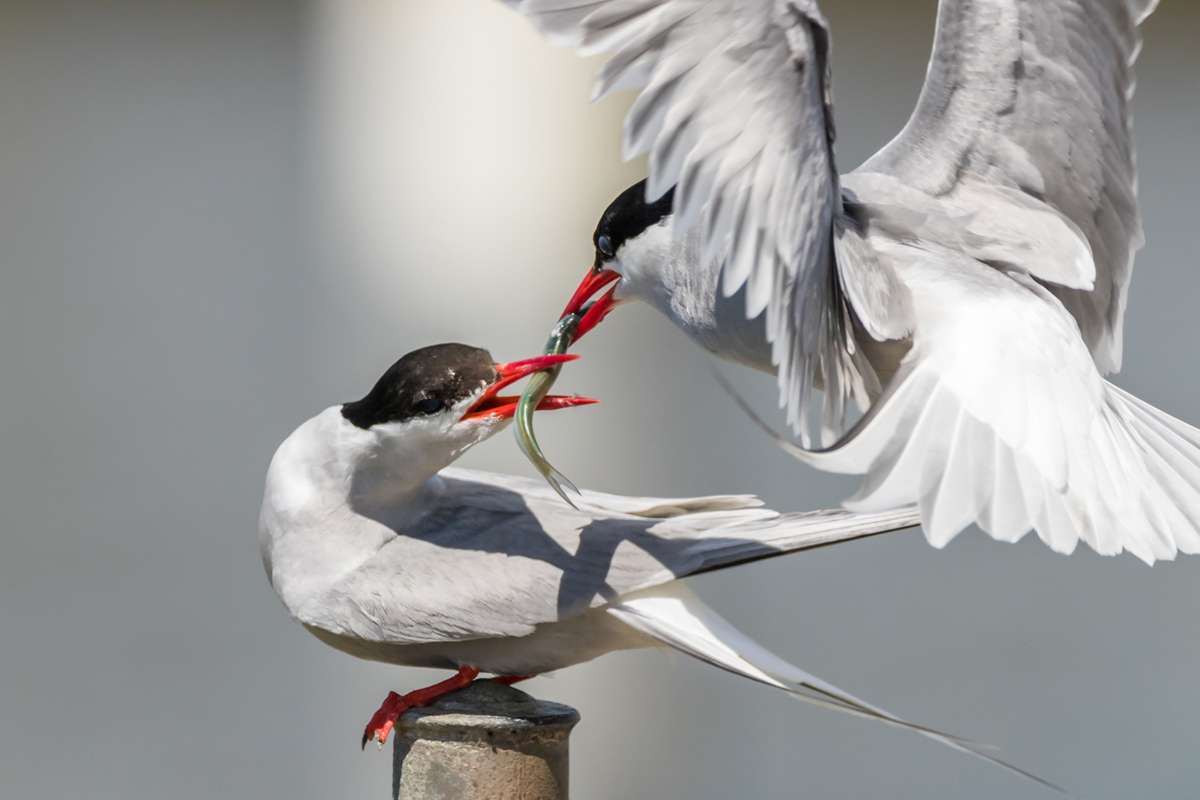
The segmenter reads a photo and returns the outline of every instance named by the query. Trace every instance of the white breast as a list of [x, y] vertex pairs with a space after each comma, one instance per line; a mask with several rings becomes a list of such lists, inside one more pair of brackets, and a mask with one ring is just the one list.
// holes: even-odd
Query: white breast
[[369, 434], [346, 423], [335, 406], [305, 422], [278, 447], [268, 470], [259, 522], [260, 551], [270, 582], [293, 615], [306, 601], [323, 592], [375, 554], [394, 535], [386, 526], [359, 519], [356, 525], [345, 525], [346, 517], [353, 516], [348, 504], [353, 451], [367, 445]]
[[623, 279], [618, 295], [636, 297], [655, 307], [698, 344], [718, 356], [768, 372], [774, 372], [763, 317], [746, 319], [745, 301], [741, 291], [731, 297], [723, 297], [720, 287], [720, 265], [703, 262], [700, 252], [700, 232], [693, 232], [682, 241], [675, 240], [669, 218], [666, 222], [651, 227], [623, 247], [618, 255], [620, 269]]

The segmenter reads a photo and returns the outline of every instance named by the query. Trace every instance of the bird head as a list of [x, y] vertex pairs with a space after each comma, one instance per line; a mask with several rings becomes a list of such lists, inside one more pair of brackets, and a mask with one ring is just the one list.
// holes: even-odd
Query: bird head
[[580, 314], [581, 318], [574, 337], [576, 341], [597, 325], [622, 300], [658, 290], [662, 283], [656, 279], [660, 270], [672, 257], [673, 240], [672, 221], [673, 188], [656, 200], [648, 201], [646, 195], [646, 181], [642, 180], [622, 192], [605, 210], [593, 235], [595, 258], [561, 315]]
[[[362, 399], [328, 408], [301, 424], [276, 450], [267, 472], [259, 530], [263, 560], [275, 588], [293, 611], [374, 555], [391, 533], [428, 510], [421, 500], [427, 491], [439, 491], [429, 480], [474, 445], [502, 430], [516, 413], [519, 397], [500, 394], [504, 388], [525, 377], [570, 360], [570, 356], [547, 355], [498, 364], [486, 350], [461, 344], [441, 344], [414, 350], [394, 362]], [[596, 402], [584, 397], [546, 395], [538, 409], [564, 408]], [[346, 512], [381, 523], [382, 527], [348, 524], [343, 516]]]
[[[496, 362], [486, 350], [462, 344], [450, 343], [430, 346], [410, 352], [392, 364], [363, 399], [341, 405], [341, 417], [372, 439], [376, 448], [403, 455], [411, 466], [426, 465], [429, 474], [452, 462], [472, 446], [494, 435], [510, 422], [517, 409], [519, 396], [500, 394], [504, 388], [532, 374], [577, 358], [571, 355], [546, 355], [505, 363]], [[548, 395], [538, 404], [538, 410], [565, 408], [597, 402], [589, 397]]]

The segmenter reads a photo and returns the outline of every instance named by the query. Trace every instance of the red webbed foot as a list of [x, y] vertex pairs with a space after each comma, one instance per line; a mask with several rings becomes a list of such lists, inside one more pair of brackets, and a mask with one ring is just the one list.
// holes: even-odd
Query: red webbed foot
[[397, 721], [402, 714], [410, 709], [427, 705], [445, 695], [471, 684], [479, 674], [479, 670], [471, 667], [461, 667], [454, 676], [431, 686], [402, 695], [390, 692], [365, 728], [361, 743], [363, 749], [368, 741], [375, 740], [381, 748], [389, 737]]

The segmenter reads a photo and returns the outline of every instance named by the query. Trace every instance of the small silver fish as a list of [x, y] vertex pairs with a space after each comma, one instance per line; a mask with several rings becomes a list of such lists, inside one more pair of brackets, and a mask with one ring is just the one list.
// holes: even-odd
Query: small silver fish
[[[582, 493], [569, 479], [549, 463], [537, 441], [533, 428], [534, 411], [550, 391], [561, 370], [559, 366], [533, 374], [519, 401], [515, 415], [515, 432], [518, 444], [522, 451], [538, 471], [563, 500], [574, 508], [578, 507], [567, 494], [568, 490], [578, 496]], [[544, 350], [546, 355], [560, 355], [566, 353], [573, 341], [577, 326], [582, 317], [582, 313], [574, 313], [563, 317], [553, 328]]]

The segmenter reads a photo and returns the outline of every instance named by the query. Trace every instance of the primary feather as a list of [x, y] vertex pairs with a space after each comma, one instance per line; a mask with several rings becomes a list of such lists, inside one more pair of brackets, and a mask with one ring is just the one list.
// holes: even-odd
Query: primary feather
[[[626, 119], [623, 142], [626, 157], [649, 153], [648, 199], [656, 199], [674, 186], [675, 231], [681, 238], [697, 225], [702, 233], [699, 259], [721, 270], [721, 289], [727, 297], [744, 290], [746, 316], [766, 315], [766, 332], [788, 420], [806, 441], [830, 441], [857, 407], [868, 404], [873, 382], [869, 364], [848, 344], [852, 335], [837, 268], [833, 222], [842, 212], [834, 154], [828, 23], [813, 0], [507, 0], [557, 43], [611, 54], [596, 83], [596, 98], [619, 88], [641, 89]], [[805, 408], [816, 402], [821, 408], [816, 424], [806, 424]]]

